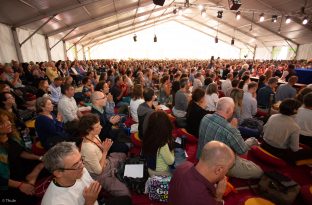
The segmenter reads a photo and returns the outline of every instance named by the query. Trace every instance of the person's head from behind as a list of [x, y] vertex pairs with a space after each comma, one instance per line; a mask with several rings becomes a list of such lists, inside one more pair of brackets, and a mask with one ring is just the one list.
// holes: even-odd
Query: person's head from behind
[[204, 109], [206, 108], [207, 104], [205, 98], [205, 91], [201, 88], [196, 88], [192, 93], [192, 101], [197, 104]]
[[70, 84], [64, 84], [61, 88], [61, 90], [62, 94], [63, 94], [70, 98], [74, 96], [75, 92], [75, 91], [74, 87]]
[[259, 84], [265, 83], [266, 77], [265, 75], [261, 75], [259, 78]]
[[301, 103], [297, 100], [289, 98], [284, 100], [283, 100], [279, 107], [279, 112], [284, 115], [290, 116], [296, 114], [297, 112], [297, 111], [301, 105]]
[[206, 93], [207, 95], [211, 95], [215, 93], [217, 94], [218, 92], [218, 87], [216, 83], [211, 83], [207, 86]]
[[5, 109], [9, 109], [13, 107], [14, 105], [15, 107], [15, 97], [9, 92], [2, 92], [4, 93], [0, 93], [0, 108]]
[[227, 79], [232, 80], [233, 80], [233, 74], [232, 73], [228, 73], [226, 77]]
[[86, 137], [90, 136], [92, 137], [100, 134], [102, 127], [100, 123], [99, 117], [95, 114], [89, 113], [91, 114], [87, 114], [81, 117], [79, 121], [79, 128], [78, 126], [80, 136], [82, 137]]
[[170, 149], [172, 150], [173, 148], [173, 141], [172, 134], [173, 126], [167, 114], [163, 111], [159, 110], [152, 113], [147, 120], [148, 120], [146, 129], [143, 136], [142, 149], [144, 155], [152, 156], [156, 154], [158, 150], [159, 149], [165, 145], [168, 144]]
[[239, 80], [237, 79], [233, 79], [231, 83], [231, 84], [233, 88], [237, 88], [239, 84]]
[[274, 77], [270, 77], [272, 78], [269, 78], [268, 82], [268, 86], [272, 88], [273, 89], [277, 87], [278, 83], [278, 79]]
[[254, 82], [250, 82], [248, 85], [248, 92], [252, 93], [252, 94], [256, 93], [258, 87], [258, 83]]
[[188, 78], [183, 78], [181, 79], [180, 80], [180, 88], [183, 89], [184, 89], [188, 90], [189, 88], [189, 82]]
[[298, 77], [296, 76], [291, 76], [288, 80], [288, 84], [290, 84], [292, 86], [296, 84], [298, 80]]
[[233, 100], [235, 104], [235, 107], [242, 107], [242, 103], [244, 94], [243, 90], [237, 88], [233, 88], [230, 94], [230, 96]]
[[303, 102], [305, 107], [309, 109], [312, 109], [312, 92], [311, 92], [307, 94], [303, 97]]
[[216, 183], [224, 178], [228, 171], [233, 165], [234, 164], [235, 156], [232, 150], [225, 144], [221, 142], [217, 141], [210, 141], [203, 147], [199, 161], [197, 165], [196, 164], [196, 169], [209, 181], [212, 183]]
[[311, 92], [312, 92], [312, 88], [308, 87], [301, 89], [296, 96], [296, 99], [300, 101], [302, 103], [303, 103], [303, 99], [305, 95]]
[[230, 119], [233, 115], [234, 110], [235, 106], [235, 104], [232, 98], [228, 97], [223, 97], [219, 99], [216, 106], [216, 113], [217, 113], [222, 116], [226, 119]]
[[146, 102], [150, 102], [155, 100], [155, 94], [153, 89], [151, 88], [145, 88], [143, 92], [143, 97]]
[[36, 112], [39, 113], [43, 113], [41, 112], [47, 113], [51, 113], [53, 110], [53, 104], [49, 97], [41, 97], [36, 100]]
[[96, 91], [92, 93], [90, 97], [90, 100], [93, 106], [100, 108], [101, 108], [105, 107], [107, 102], [107, 98], [106, 94], [103, 94], [105, 93], [98, 91]]
[[72, 186], [76, 180], [81, 178], [83, 174], [83, 169], [84, 167], [81, 156], [75, 144], [71, 142], [60, 142], [48, 150], [45, 154], [43, 158], [43, 162], [46, 169], [55, 176], [57, 181], [64, 183], [63, 185]]
[[143, 89], [141, 84], [137, 84], [135, 85], [134, 85], [132, 94], [132, 98], [133, 100], [142, 99], [143, 97]]
[[209, 77], [207, 77], [204, 81], [204, 85], [207, 86], [212, 83], [213, 83], [213, 80]]

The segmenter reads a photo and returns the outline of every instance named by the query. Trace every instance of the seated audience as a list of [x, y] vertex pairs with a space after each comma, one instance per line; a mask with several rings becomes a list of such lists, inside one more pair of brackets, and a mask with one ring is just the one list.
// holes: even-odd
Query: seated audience
[[232, 73], [228, 73], [226, 76], [226, 80], [222, 82], [221, 87], [221, 89], [225, 95], [227, 93], [228, 91], [228, 90], [232, 88], [232, 84], [231, 83], [233, 79], [233, 75]]
[[218, 95], [218, 87], [216, 83], [212, 83], [210, 84], [209, 84], [206, 90], [205, 100], [206, 100], [207, 105], [206, 110], [210, 111], [208, 112], [210, 113], [214, 113], [216, 110], [216, 105], [219, 98]]
[[57, 79], [56, 77], [52, 83], [51, 83], [49, 87], [49, 91], [51, 92], [50, 96], [53, 103], [57, 105], [62, 95], [61, 90], [61, 86], [63, 82], [63, 78], [59, 77], [57, 77]]
[[300, 127], [296, 122], [294, 116], [300, 106], [300, 102], [294, 99], [286, 99], [280, 104], [279, 109], [280, 114], [275, 114], [270, 117], [268, 121], [264, 126], [264, 134], [263, 138], [264, 140], [261, 146], [266, 150], [272, 154], [283, 159], [290, 162], [294, 162], [301, 159], [311, 158], [312, 154], [311, 149], [310, 152], [305, 150], [300, 149], [299, 144]]
[[231, 92], [234, 88], [238, 88], [239, 80], [237, 79], [233, 79], [231, 83], [232, 87], [228, 89], [226, 93], [225, 94], [226, 97], [230, 97]]
[[95, 91], [91, 96], [91, 100], [92, 106], [91, 113], [95, 114], [99, 117], [101, 126], [102, 126], [101, 133], [100, 131], [99, 138], [102, 140], [106, 140], [104, 139], [109, 138], [113, 140], [115, 142], [110, 150], [110, 152], [122, 152], [126, 153], [128, 152], [128, 148], [126, 144], [118, 141], [122, 138], [127, 140], [126, 142], [130, 141], [124, 132], [124, 129], [114, 128], [111, 126], [115, 125], [120, 122], [121, 118], [119, 115], [115, 115], [110, 117], [108, 117], [104, 108], [106, 104], [107, 100], [107, 98], [105, 94], [101, 92], [97, 91]]
[[89, 77], [85, 77], [82, 81], [83, 86], [82, 90], [83, 98], [84, 96], [84, 101], [85, 103], [89, 103], [90, 101], [90, 97], [91, 95], [94, 91], [94, 87], [90, 78]]
[[205, 100], [205, 91], [199, 87], [192, 92], [192, 99], [189, 104], [187, 110], [186, 119], [187, 117], [187, 125], [186, 130], [191, 134], [198, 138], [198, 132], [200, 123], [203, 117], [209, 112], [205, 110], [207, 104]]
[[168, 105], [170, 100], [171, 88], [170, 77], [168, 75], [164, 75], [161, 80], [161, 83], [159, 93], [159, 98], [158, 100], [160, 104]]
[[252, 82], [248, 84], [248, 91], [244, 93], [242, 105], [242, 110], [240, 120], [240, 122], [242, 122], [246, 119], [249, 119], [256, 115], [257, 111], [257, 102], [256, 98], [257, 84], [256, 82]]
[[37, 118], [36, 116], [35, 126], [36, 132], [38, 136], [42, 146], [47, 150], [48, 150], [53, 146], [59, 142], [63, 141], [67, 141], [70, 139], [68, 133], [65, 132], [61, 114], [58, 114], [57, 118], [52, 112], [53, 110], [53, 105], [51, 100], [47, 97], [42, 97], [37, 99], [36, 104]]
[[224, 204], [223, 197], [226, 187], [226, 175], [228, 171], [233, 165], [235, 160], [235, 156], [231, 148], [221, 142], [215, 141], [210, 141], [203, 148], [201, 156], [196, 166], [195, 166], [190, 162], [186, 162], [178, 167], [174, 173], [169, 185], [168, 200], [168, 204], [173, 205], [185, 205], [194, 204], [198, 205], [215, 204]]
[[34, 194], [35, 190], [34, 184], [35, 184], [40, 173], [43, 168], [43, 164], [39, 162], [42, 158], [41, 156], [35, 155], [25, 150], [22, 139], [15, 135], [14, 133], [18, 132], [12, 125], [12, 121], [7, 113], [3, 111], [0, 111], [0, 171], [0, 191], [2, 199], [15, 199], [14, 203], [21, 204], [36, 204], [36, 198], [31, 196]]
[[[231, 147], [235, 154], [240, 155], [245, 154], [249, 150], [252, 145], [258, 145], [258, 141], [254, 138], [248, 138], [245, 142], [237, 128], [237, 119], [233, 118], [229, 124], [228, 120], [232, 119], [231, 118], [233, 114], [235, 105], [232, 99], [228, 97], [224, 97], [219, 99], [216, 109], [216, 113], [209, 115], [204, 116], [200, 124], [199, 133], [199, 137], [197, 154], [197, 158], [200, 159], [202, 149], [206, 143], [214, 140], [222, 142]], [[236, 156], [234, 166], [230, 170], [228, 174], [230, 176], [246, 179], [251, 178], [259, 178], [262, 176], [263, 172], [259, 166], [248, 160], [242, 158], [238, 156]]]
[[301, 102], [302, 105], [303, 103], [303, 99], [305, 95], [311, 92], [312, 92], [312, 88], [307, 87], [302, 89], [298, 92], [298, 93], [295, 98], [299, 101]]
[[138, 113], [137, 113], [139, 105], [143, 103], [144, 102], [143, 95], [143, 90], [142, 85], [138, 84], [136, 84], [133, 89], [132, 96], [130, 103], [130, 113], [133, 120], [134, 121], [137, 123], [139, 122], [138, 115]]
[[[77, 147], [72, 143], [66, 142], [62, 142], [53, 147], [45, 154], [43, 159], [45, 167], [56, 177], [52, 180], [45, 193], [41, 203], [43, 205], [55, 205], [59, 204], [74, 205], [99, 205], [97, 199], [101, 190], [101, 186], [99, 182], [93, 180], [86, 169], [84, 167], [82, 159]], [[105, 202], [105, 204], [109, 205], [118, 204], [124, 204], [126, 205], [131, 204], [131, 199], [128, 197], [117, 197]]]
[[276, 92], [276, 101], [282, 101], [287, 98], [294, 98], [296, 96], [297, 92], [297, 91], [293, 86], [297, 83], [298, 79], [298, 77], [297, 76], [293, 76], [288, 79], [288, 83], [284, 84], [279, 86]]
[[306, 144], [312, 148], [312, 93], [309, 93], [305, 95], [303, 99], [303, 106], [298, 109], [298, 112], [296, 117], [296, 121], [301, 129], [300, 130], [300, 143]]
[[130, 102], [126, 102], [128, 101], [124, 98], [128, 96], [127, 95], [128, 89], [126, 83], [125, 85], [121, 76], [116, 76], [115, 78], [115, 82], [113, 86], [114, 87], [111, 87], [110, 91], [113, 96], [114, 102], [115, 102], [117, 107], [126, 106], [128, 106]]
[[37, 98], [41, 97], [45, 96], [43, 97], [48, 97], [50, 94], [49, 89], [49, 85], [48, 80], [40, 80], [38, 85], [38, 89], [36, 95]]
[[130, 193], [126, 185], [121, 182], [115, 177], [114, 172], [118, 167], [119, 164], [123, 162], [126, 158], [126, 153], [110, 153], [109, 155], [109, 150], [114, 142], [110, 138], [106, 138], [103, 143], [99, 137], [102, 127], [98, 116], [93, 114], [88, 114], [83, 116], [80, 120], [79, 125], [80, 135], [83, 139], [81, 146], [81, 155], [84, 160], [83, 162], [86, 168], [90, 174], [92, 178], [100, 183], [104, 189], [114, 196], [123, 196], [125, 195], [130, 196]]
[[233, 88], [231, 92], [230, 96], [233, 100], [235, 105], [234, 114], [233, 112], [233, 117], [237, 119], [239, 124], [241, 121], [241, 116], [243, 104], [243, 98], [244, 94], [243, 90], [237, 88]]
[[78, 107], [75, 99], [74, 98], [75, 90], [73, 86], [65, 84], [65, 85], [62, 86], [61, 90], [63, 95], [59, 101], [58, 106], [58, 112], [62, 115], [64, 124], [65, 123], [70, 122], [77, 119], [82, 116], [81, 112], [78, 109]]
[[154, 111], [148, 119], [147, 126], [146, 130], [145, 130], [142, 142], [142, 152], [147, 161], [147, 165], [150, 176], [157, 175], [171, 175], [171, 172], [169, 166], [174, 164], [175, 159], [174, 152], [174, 140], [172, 134], [173, 126], [168, 116], [165, 112], [161, 111]]
[[153, 103], [156, 98], [155, 93], [154, 95], [154, 90], [150, 88], [145, 88], [143, 92], [144, 101], [145, 101], [144, 103], [140, 104], [137, 110], [138, 115], [138, 119], [139, 123], [138, 128], [139, 136], [141, 140], [143, 139], [143, 135], [145, 132], [147, 126], [147, 122], [149, 117], [151, 113], [153, 113], [155, 109], [153, 105]]
[[[257, 96], [258, 107], [264, 111], [267, 112], [271, 105], [275, 103], [275, 88], [276, 88], [278, 84], [278, 80], [275, 78], [273, 77], [268, 80], [268, 85], [267, 85], [259, 90]], [[273, 98], [273, 99], [270, 98], [274, 97]]]
[[172, 110], [173, 111], [173, 115], [177, 117], [177, 118], [181, 118], [185, 117], [189, 101], [190, 101], [189, 85], [189, 81], [188, 78], [182, 78], [180, 81], [180, 89], [176, 92], [175, 97], [175, 105]]

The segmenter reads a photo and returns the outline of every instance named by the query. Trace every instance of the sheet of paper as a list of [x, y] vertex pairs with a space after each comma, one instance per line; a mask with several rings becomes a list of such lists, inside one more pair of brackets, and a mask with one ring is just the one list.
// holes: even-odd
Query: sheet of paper
[[188, 155], [186, 151], [185, 152], [185, 157], [188, 158]]
[[143, 178], [143, 173], [144, 165], [142, 164], [127, 164], [125, 165], [124, 176], [128, 177], [137, 178]]
[[160, 109], [164, 110], [165, 111], [170, 109], [164, 105], [160, 105]]
[[181, 144], [182, 142], [180, 137], [177, 137], [175, 141], [176, 143]]

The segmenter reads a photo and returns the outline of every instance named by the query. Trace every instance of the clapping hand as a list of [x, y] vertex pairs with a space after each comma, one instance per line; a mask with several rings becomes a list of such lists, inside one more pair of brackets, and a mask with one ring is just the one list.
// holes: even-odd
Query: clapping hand
[[91, 183], [90, 186], [85, 188], [83, 192], [83, 196], [85, 200], [85, 205], [94, 205], [94, 204], [98, 197], [99, 192], [100, 192], [102, 187], [101, 186], [99, 183], [100, 182], [95, 181]]

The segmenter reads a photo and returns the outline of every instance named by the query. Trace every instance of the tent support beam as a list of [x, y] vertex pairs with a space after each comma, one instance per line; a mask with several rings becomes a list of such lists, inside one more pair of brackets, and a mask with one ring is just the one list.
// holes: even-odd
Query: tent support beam
[[51, 51], [49, 43], [49, 39], [48, 36], [45, 35], [45, 40], [46, 48], [48, 56], [48, 60], [51, 61], [52, 59], [51, 55]]
[[[88, 35], [86, 34], [83, 36], [76, 42], [70, 47], [66, 50], [66, 51], [70, 50], [73, 46], [77, 44], [86, 36]], [[79, 51], [78, 50], [78, 52], [79, 52]]]
[[74, 48], [75, 52], [75, 60], [78, 60], [78, 58], [77, 45], [75, 43], [74, 46], [75, 50]]
[[17, 32], [15, 27], [12, 27], [11, 29], [14, 42], [17, 55], [18, 60], [19, 62], [23, 62], [23, 58], [21, 50], [21, 48], [18, 38]]
[[55, 17], [57, 15], [54, 15], [52, 16], [47, 20], [40, 26], [29, 36], [21, 43], [20, 42], [20, 46], [21, 46], [26, 42], [34, 35], [43, 27]]
[[256, 53], [257, 45], [256, 44], [254, 48], [253, 59], [253, 63], [255, 61]]
[[64, 59], [67, 60], [67, 52], [66, 47], [66, 43], [63, 39], [62, 43], [63, 41], [63, 49], [64, 55]]
[[61, 38], [58, 42], [53, 45], [50, 49], [52, 49], [60, 42], [64, 40], [66, 36], [67, 36], [77, 28], [73, 28], [73, 29], [69, 31], [66, 35]]

